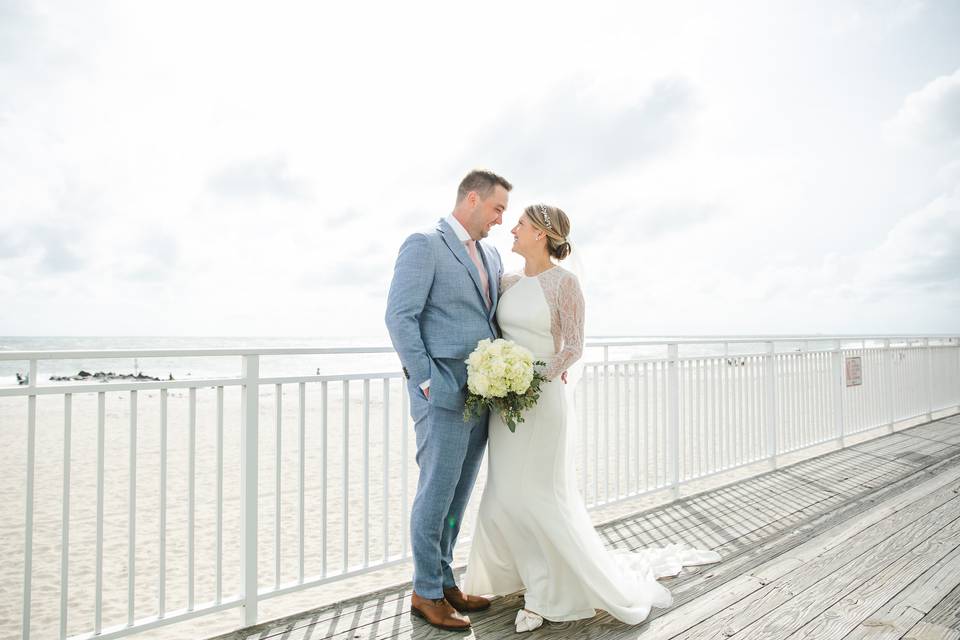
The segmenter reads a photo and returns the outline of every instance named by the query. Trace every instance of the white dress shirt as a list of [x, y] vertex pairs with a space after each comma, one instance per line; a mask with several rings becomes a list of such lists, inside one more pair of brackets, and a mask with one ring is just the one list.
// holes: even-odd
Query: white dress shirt
[[473, 239], [472, 238], [469, 233], [455, 217], [452, 213], [446, 219], [446, 221], [453, 229], [461, 243], [465, 243]]

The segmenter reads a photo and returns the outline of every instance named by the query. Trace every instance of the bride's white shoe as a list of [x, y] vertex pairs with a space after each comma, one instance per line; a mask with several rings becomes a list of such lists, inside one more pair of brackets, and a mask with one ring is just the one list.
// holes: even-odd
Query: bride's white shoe
[[526, 610], [527, 609], [520, 609], [517, 614], [515, 621], [516, 631], [519, 633], [531, 631], [536, 629], [543, 625], [544, 619], [537, 614]]

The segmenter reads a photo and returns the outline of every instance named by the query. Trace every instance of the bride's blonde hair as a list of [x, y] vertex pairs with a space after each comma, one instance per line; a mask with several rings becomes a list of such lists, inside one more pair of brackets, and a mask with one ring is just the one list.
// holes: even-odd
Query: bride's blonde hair
[[570, 231], [570, 224], [568, 216], [560, 208], [542, 204], [528, 206], [523, 212], [534, 226], [544, 232], [547, 237], [548, 252], [551, 257], [562, 260], [569, 256], [571, 249], [571, 245], [567, 239]]

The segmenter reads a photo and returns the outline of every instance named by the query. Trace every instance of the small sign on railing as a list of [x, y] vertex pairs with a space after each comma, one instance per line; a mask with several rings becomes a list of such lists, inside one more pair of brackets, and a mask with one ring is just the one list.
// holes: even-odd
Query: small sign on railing
[[860, 356], [846, 357], [846, 387], [862, 385], [862, 360]]

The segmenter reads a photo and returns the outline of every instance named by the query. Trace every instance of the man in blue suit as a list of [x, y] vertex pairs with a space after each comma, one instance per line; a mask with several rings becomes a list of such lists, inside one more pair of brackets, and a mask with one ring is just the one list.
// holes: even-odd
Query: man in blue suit
[[411, 511], [411, 538], [414, 562], [413, 598], [411, 612], [439, 628], [464, 631], [470, 627], [468, 612], [484, 610], [491, 604], [483, 597], [463, 594], [456, 585], [451, 565], [460, 524], [480, 467], [487, 439], [487, 414], [465, 423], [463, 416], [467, 375], [465, 361], [481, 339], [498, 337], [495, 315], [503, 264], [497, 251], [481, 242], [493, 226], [501, 224], [512, 184], [490, 171], [474, 170], [460, 182], [454, 211], [430, 230], [410, 235], [400, 248], [387, 301], [386, 324], [406, 377], [416, 435], [416, 459], [420, 470], [418, 487]]

